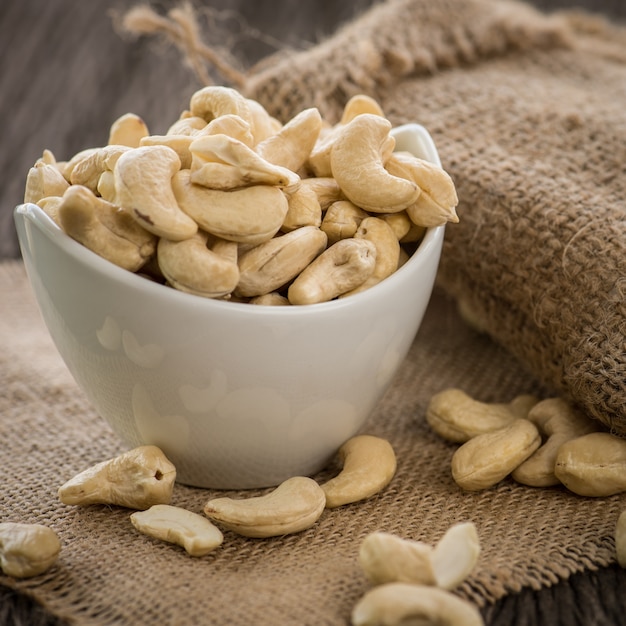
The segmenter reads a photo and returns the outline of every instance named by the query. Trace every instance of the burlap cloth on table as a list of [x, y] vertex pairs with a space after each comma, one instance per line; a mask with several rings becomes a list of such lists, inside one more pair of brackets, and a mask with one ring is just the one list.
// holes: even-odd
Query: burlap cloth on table
[[[398, 453], [398, 472], [388, 489], [368, 501], [325, 512], [314, 527], [298, 535], [264, 540], [243, 539], [227, 532], [223, 546], [207, 557], [193, 559], [177, 548], [137, 534], [124, 509], [105, 507], [74, 508], [61, 505], [55, 496], [58, 486], [75, 473], [122, 450], [121, 444], [88, 404], [60, 360], [39, 317], [20, 262], [0, 264], [0, 437], [4, 478], [0, 496], [0, 519], [47, 523], [58, 531], [64, 547], [58, 564], [44, 576], [19, 582], [0, 575], [0, 582], [32, 594], [57, 615], [86, 624], [346, 624], [355, 601], [369, 588], [356, 560], [360, 542], [369, 531], [382, 530], [434, 543], [453, 522], [473, 520], [483, 548], [478, 567], [457, 592], [482, 606], [523, 587], [540, 588], [582, 570], [606, 565], [614, 561], [614, 526], [626, 497], [582, 498], [558, 488], [532, 490], [507, 480], [482, 493], [462, 493], [450, 478], [449, 462], [455, 448], [430, 432], [423, 418], [431, 394], [454, 385], [485, 401], [505, 401], [520, 393], [570, 393], [590, 414], [612, 423], [626, 407], [624, 350], [626, 102], [626, 48], [621, 30], [586, 18], [547, 18], [524, 6], [506, 2], [401, 0], [381, 4], [313, 49], [268, 60], [248, 73], [242, 89], [284, 120], [306, 106], [317, 105], [326, 117], [335, 119], [351, 94], [364, 91], [378, 98], [393, 123], [416, 121], [428, 127], [459, 190], [461, 224], [448, 227], [441, 266], [440, 284], [412, 350], [366, 430], [389, 439]], [[200, 511], [212, 492], [177, 485], [172, 503]], [[463, 301], [463, 318], [448, 296]]]
[[[129, 521], [130, 510], [108, 506], [74, 507], [62, 505], [55, 494], [58, 487], [78, 471], [123, 451], [120, 442], [86, 401], [60, 359], [41, 320], [21, 261], [0, 263], [0, 439], [3, 479], [0, 491], [0, 520], [45, 523], [58, 531], [63, 547], [57, 566], [37, 578], [19, 581], [0, 575], [0, 583], [33, 595], [53, 614], [84, 625], [217, 624], [293, 625], [347, 624], [352, 606], [369, 586], [356, 561], [360, 542], [370, 531], [383, 530], [434, 544], [452, 523], [470, 520], [476, 524], [482, 548], [479, 566], [457, 592], [483, 606], [519, 588], [547, 586], [574, 573], [614, 562], [614, 527], [618, 515], [626, 506], [626, 497], [582, 498], [560, 489], [531, 489], [508, 480], [480, 494], [462, 492], [452, 480], [448, 466], [455, 447], [432, 434], [423, 417], [430, 395], [449, 386], [461, 387], [484, 401], [505, 401], [520, 393], [547, 394], [507, 351], [463, 322], [449, 300], [437, 291], [417, 338], [394, 384], [364, 430], [390, 439], [399, 459], [397, 475], [383, 492], [369, 500], [325, 512], [313, 528], [296, 535], [267, 539], [245, 539], [226, 531], [223, 546], [204, 558], [191, 558], [180, 548], [140, 535]], [[172, 503], [201, 513], [204, 502], [218, 492], [176, 485]], [[337, 469], [330, 467], [315, 478], [326, 479]]]

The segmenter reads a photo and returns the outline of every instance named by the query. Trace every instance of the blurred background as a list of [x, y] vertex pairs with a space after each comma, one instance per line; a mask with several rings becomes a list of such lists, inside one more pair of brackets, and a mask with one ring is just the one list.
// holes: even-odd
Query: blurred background
[[[192, 70], [184, 66], [177, 50], [152, 37], [131, 38], [115, 29], [116, 17], [139, 3], [131, 0], [55, 0], [49, 3], [38, 0], [1, 0], [0, 5], [0, 232], [0, 259], [20, 256], [12, 220], [13, 208], [22, 201], [27, 171], [47, 147], [60, 160], [65, 160], [80, 150], [105, 144], [111, 123], [122, 114], [132, 111], [143, 117], [153, 135], [163, 133], [187, 105], [190, 96], [200, 85]], [[380, 0], [197, 0], [193, 3], [207, 28], [202, 36], [206, 43], [222, 51], [232, 64], [244, 71], [263, 58], [283, 48], [303, 49], [313, 45]], [[626, 21], [626, 2], [622, 0], [530, 0], [531, 4], [547, 11], [578, 7], [622, 21]], [[174, 0], [150, 3], [160, 13], [178, 4]], [[216, 84], [224, 83], [220, 75], [215, 75]]]

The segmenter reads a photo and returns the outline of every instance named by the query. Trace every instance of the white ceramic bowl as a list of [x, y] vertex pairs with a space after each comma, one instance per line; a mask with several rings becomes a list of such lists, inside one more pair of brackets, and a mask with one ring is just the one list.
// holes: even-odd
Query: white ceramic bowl
[[[269, 307], [205, 299], [159, 285], [109, 263], [68, 237], [36, 205], [26, 204], [15, 208], [14, 216], [25, 267], [44, 320], [59, 353], [88, 400], [126, 445], [158, 444], [175, 465], [179, 482], [200, 487], [241, 489], [276, 485], [294, 475], [311, 475], [326, 466], [342, 443], [360, 430], [383, 395], [411, 345], [429, 301], [439, 261], [445, 228], [428, 229], [423, 242], [405, 265], [381, 283], [355, 296], [327, 303], [289, 307]], [[394, 129], [397, 147], [440, 165], [437, 151], [429, 134], [421, 125], [411, 124]]]

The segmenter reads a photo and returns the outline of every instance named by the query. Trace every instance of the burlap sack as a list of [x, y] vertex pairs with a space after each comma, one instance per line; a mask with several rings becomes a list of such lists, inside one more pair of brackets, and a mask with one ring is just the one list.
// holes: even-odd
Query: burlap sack
[[283, 121], [308, 106], [317, 106], [326, 118], [336, 121], [348, 97], [364, 92], [378, 99], [389, 118], [396, 124], [415, 121], [424, 124], [435, 138], [444, 166], [458, 185], [460, 224], [448, 227], [438, 283], [459, 301], [465, 314], [517, 357], [546, 385], [576, 401], [587, 413], [624, 435], [626, 430], [626, 31], [581, 14], [546, 16], [521, 3], [484, 0], [391, 0], [381, 3], [311, 51], [274, 58], [252, 70], [243, 88]]

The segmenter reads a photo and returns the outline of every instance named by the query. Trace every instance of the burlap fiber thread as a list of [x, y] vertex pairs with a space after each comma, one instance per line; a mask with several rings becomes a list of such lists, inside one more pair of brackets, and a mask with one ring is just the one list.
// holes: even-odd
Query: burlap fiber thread
[[458, 300], [467, 316], [520, 359], [544, 383], [575, 400], [588, 414], [626, 435], [626, 100], [626, 31], [577, 13], [546, 16], [521, 3], [480, 0], [392, 0], [382, 3], [311, 51], [285, 55], [267, 67], [256, 67], [245, 90], [284, 121], [307, 106], [317, 106], [327, 118], [336, 121], [347, 98], [359, 92], [376, 97], [393, 123], [419, 122], [426, 126], [434, 137], [444, 165], [458, 185], [460, 225], [448, 227], [438, 283]]

